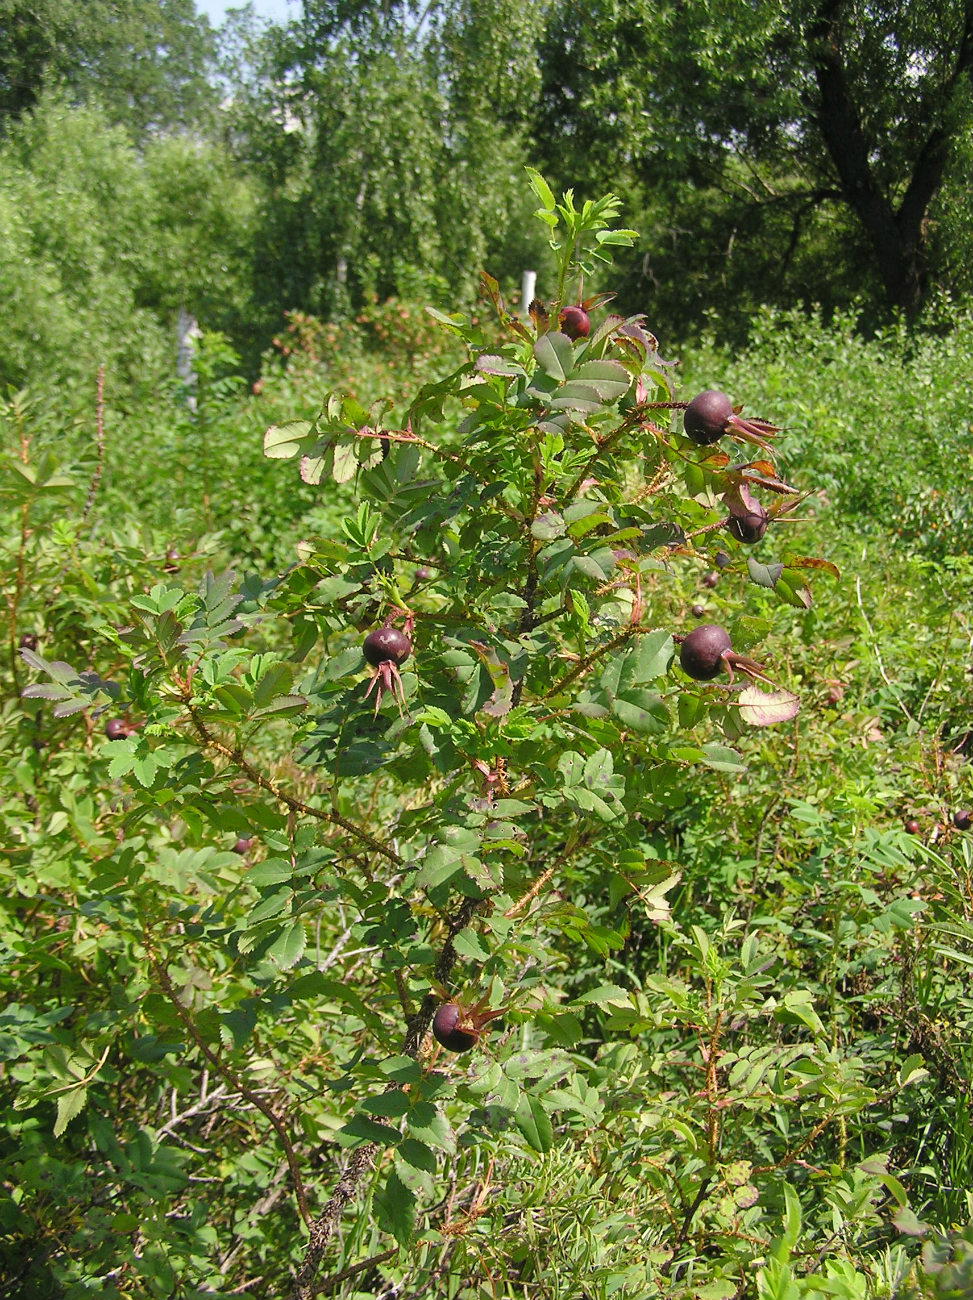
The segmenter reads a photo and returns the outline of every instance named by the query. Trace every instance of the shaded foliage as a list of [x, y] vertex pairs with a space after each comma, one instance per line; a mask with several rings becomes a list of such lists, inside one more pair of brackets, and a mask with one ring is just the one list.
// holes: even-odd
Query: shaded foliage
[[[548, 166], [564, 181], [619, 166], [660, 224], [662, 238], [649, 237], [662, 264], [667, 241], [700, 252], [697, 227], [700, 208], [709, 227], [702, 258], [710, 263], [711, 297], [732, 312], [734, 292], [751, 303], [779, 293], [840, 302], [846, 293], [869, 291], [887, 307], [915, 310], [932, 284], [949, 273], [929, 233], [930, 220], [969, 199], [952, 168], [966, 146], [973, 118], [973, 8], [959, 1], [942, 6], [895, 3], [863, 7], [840, 1], [755, 4], [729, 11], [717, 4], [661, 7], [639, 3], [582, 5], [567, 0], [550, 8], [542, 56], [544, 79], [535, 144]], [[744, 256], [720, 272], [737, 240], [746, 241]], [[966, 291], [971, 286], [964, 271], [949, 286]], [[690, 311], [706, 303], [690, 291]], [[666, 301], [673, 301], [675, 286], [665, 285]]]

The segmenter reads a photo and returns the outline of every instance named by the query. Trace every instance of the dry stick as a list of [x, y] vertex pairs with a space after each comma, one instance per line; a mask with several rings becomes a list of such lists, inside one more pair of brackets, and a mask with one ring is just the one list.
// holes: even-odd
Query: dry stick
[[541, 699], [545, 700], [557, 694], [578, 677], [585, 673], [602, 657], [622, 644], [636, 634], [646, 630], [636, 625], [630, 624], [620, 633], [604, 644], [598, 647], [579, 662], [576, 666], [544, 693]]
[[903, 713], [909, 721], [913, 721], [912, 716], [887, 674], [873, 629], [866, 613], [861, 594], [861, 578], [856, 576], [856, 598], [861, 616], [872, 642], [872, 647], [881, 676]]
[[242, 1294], [251, 1287], [256, 1285], [264, 1280], [263, 1274], [255, 1277], [248, 1279], [226, 1294], [231, 1295], [235, 1295]]
[[103, 402], [105, 366], [103, 362], [99, 367], [96, 388], [96, 442], [97, 456], [96, 463], [82, 515], [82, 522], [86, 521], [94, 502], [102, 474], [104, 454]]
[[292, 811], [338, 826], [372, 850], [398, 866], [403, 866], [403, 859], [390, 845], [376, 838], [361, 827], [335, 812], [309, 805], [284, 791], [275, 781], [259, 772], [246, 758], [241, 749], [233, 749], [225, 745], [210, 733], [194, 708], [184, 696], [184, 702], [197, 732], [205, 745], [226, 758], [240, 768], [255, 785], [269, 793]]
[[[309, 1225], [309, 1239], [302, 1262], [295, 1279], [293, 1300], [312, 1300], [316, 1292], [314, 1281], [326, 1248], [344, 1209], [371, 1168], [372, 1160], [378, 1149], [378, 1144], [369, 1142], [357, 1148], [322, 1211]], [[448, 935], [434, 969], [435, 981], [444, 985], [456, 960], [454, 938], [471, 920], [480, 900], [466, 898], [450, 923]], [[436, 995], [431, 992], [426, 994], [417, 1013], [408, 1021], [403, 1046], [403, 1054], [415, 1059], [437, 1002]], [[390, 1090], [399, 1086], [393, 1083]]]
[[155, 956], [147, 944], [147, 953], [150, 964], [166, 997], [201, 1052], [223, 1079], [239, 1092], [268, 1119], [280, 1139], [294, 1186], [295, 1195], [302, 1218], [310, 1226], [311, 1218], [307, 1204], [306, 1193], [295, 1151], [285, 1127], [277, 1113], [232, 1070], [213, 1051], [201, 1036], [192, 1018], [179, 999], [166, 968]]
[[[29, 504], [25, 499], [20, 508], [20, 531], [16, 575], [13, 590], [5, 592], [8, 615], [11, 670], [16, 696], [20, 695], [21, 683], [17, 641], [17, 624], [19, 607], [25, 584], [25, 568], [27, 541], [30, 533], [29, 524]], [[19, 440], [19, 457], [22, 464], [27, 467], [29, 461], [29, 442], [24, 426], [23, 412], [15, 403], [16, 399], [12, 399], [10, 404], [16, 421]]]
[[386, 1261], [398, 1253], [398, 1247], [393, 1247], [379, 1254], [370, 1257], [337, 1273], [330, 1275], [314, 1286], [314, 1294], [322, 1294], [333, 1289], [340, 1283]]
[[175, 1128], [189, 1119], [199, 1114], [214, 1109], [226, 1096], [226, 1089], [225, 1084], [216, 1089], [204, 1095], [195, 1103], [180, 1113], [175, 1113], [175, 1092], [172, 1098], [172, 1107], [173, 1113], [171, 1119], [156, 1132], [154, 1141], [158, 1144], [168, 1134], [174, 1134]]

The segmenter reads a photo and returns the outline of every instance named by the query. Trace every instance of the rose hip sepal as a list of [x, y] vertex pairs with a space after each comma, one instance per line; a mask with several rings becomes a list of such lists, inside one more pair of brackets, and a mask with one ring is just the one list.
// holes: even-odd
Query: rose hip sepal
[[470, 1051], [477, 1043], [481, 1034], [489, 1022], [505, 1013], [506, 1008], [486, 1009], [485, 1005], [489, 998], [489, 993], [468, 1010], [458, 1001], [449, 1001], [440, 1006], [433, 1017], [432, 1028], [433, 1036], [446, 1050], [458, 1053]]
[[697, 681], [710, 681], [726, 670], [729, 682], [733, 683], [735, 670], [753, 682], [762, 681], [774, 688], [769, 694], [754, 687], [747, 687], [740, 696], [738, 705], [745, 720], [752, 725], [766, 726], [790, 720], [798, 713], [799, 699], [790, 692], [782, 691], [765, 672], [760, 662], [733, 651], [729, 634], [720, 626], [703, 623], [687, 634], [673, 638], [679, 645], [680, 666], [687, 675]]
[[366, 692], [366, 699], [375, 690], [375, 704], [374, 713], [376, 717], [384, 694], [391, 693], [399, 707], [400, 717], [405, 699], [399, 668], [409, 657], [412, 651], [412, 642], [406, 633], [393, 627], [386, 625], [373, 631], [366, 636], [362, 649], [366, 662], [375, 669]]
[[753, 497], [746, 482], [742, 480], [724, 493], [723, 500], [729, 511], [729, 516], [726, 523], [727, 531], [739, 541], [745, 544], [753, 544], [761, 540], [767, 531], [769, 516], [767, 509]]
[[689, 439], [698, 445], [709, 446], [725, 434], [754, 444], [766, 450], [770, 449], [767, 439], [771, 438], [780, 430], [771, 423], [757, 419], [743, 419], [734, 409], [729, 396], [718, 390], [704, 390], [689, 403], [684, 412], [684, 432]]

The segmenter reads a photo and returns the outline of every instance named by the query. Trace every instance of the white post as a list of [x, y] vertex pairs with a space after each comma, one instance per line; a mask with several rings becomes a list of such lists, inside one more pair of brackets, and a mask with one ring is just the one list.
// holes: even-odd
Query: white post
[[524, 270], [522, 274], [521, 301], [522, 313], [525, 318], [529, 315], [530, 304], [535, 295], [536, 281], [536, 272], [532, 270]]
[[192, 389], [196, 382], [196, 376], [193, 370], [193, 358], [195, 349], [194, 340], [201, 335], [196, 319], [180, 306], [177, 324], [177, 375], [188, 390], [186, 401], [188, 409], [195, 414], [196, 399]]

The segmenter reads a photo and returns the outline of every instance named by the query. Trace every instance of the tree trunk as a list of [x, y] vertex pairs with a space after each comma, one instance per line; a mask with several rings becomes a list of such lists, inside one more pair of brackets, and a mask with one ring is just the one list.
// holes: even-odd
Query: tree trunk
[[[905, 193], [897, 210], [879, 185], [869, 161], [869, 147], [852, 94], [840, 39], [840, 18], [846, 0], [823, 0], [808, 32], [809, 50], [820, 97], [817, 112], [818, 123], [840, 182], [844, 199], [859, 219], [875, 255], [887, 302], [913, 315], [921, 306], [926, 291], [925, 238], [928, 210], [941, 185], [949, 156], [951, 138], [939, 113], [918, 151]], [[964, 27], [956, 58], [944, 95], [946, 105], [957, 92], [969, 94], [973, 80], [973, 0], [964, 5]]]

